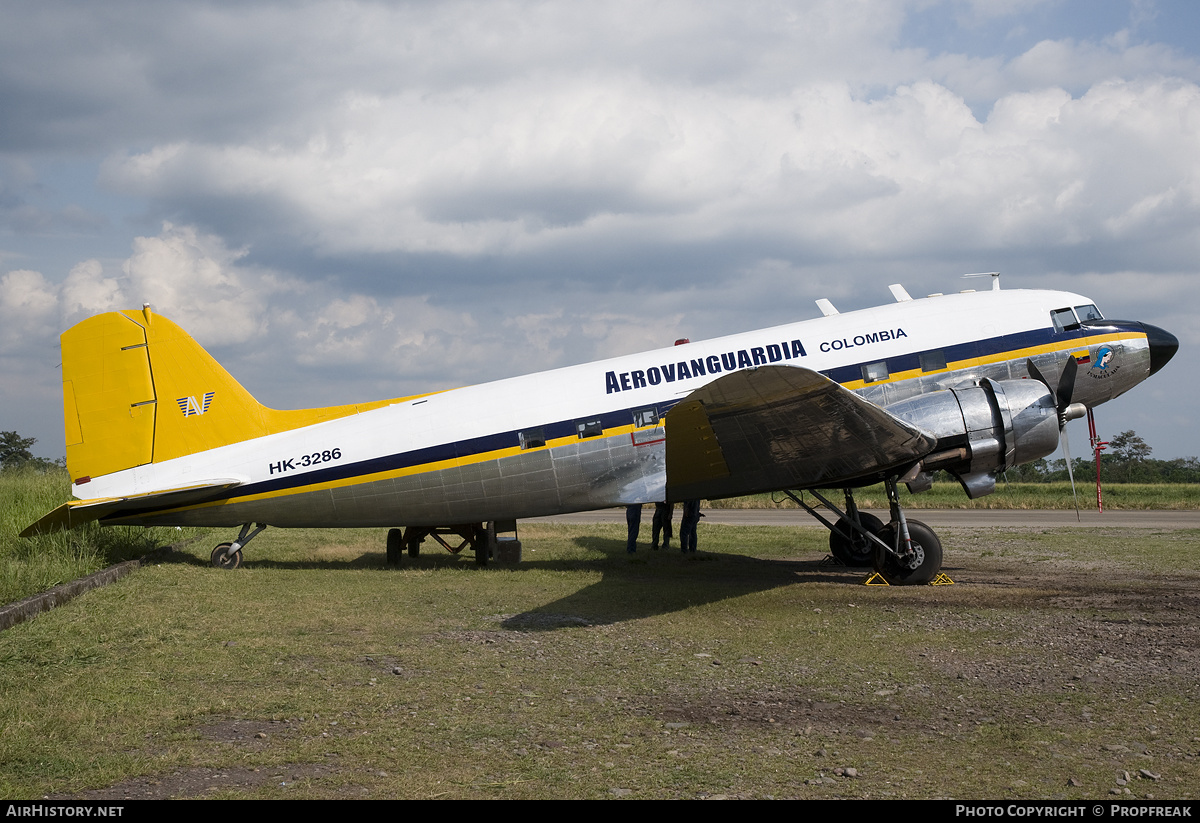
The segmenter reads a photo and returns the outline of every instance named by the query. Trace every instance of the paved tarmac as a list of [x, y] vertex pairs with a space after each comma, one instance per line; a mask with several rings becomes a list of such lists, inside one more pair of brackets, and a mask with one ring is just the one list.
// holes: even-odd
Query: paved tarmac
[[[1093, 509], [1080, 511], [1078, 519], [1074, 510], [975, 510], [967, 509], [933, 510], [905, 509], [907, 516], [925, 523], [933, 528], [962, 527], [1052, 528], [1056, 527], [1189, 529], [1200, 528], [1200, 510], [1111, 510], [1099, 513]], [[705, 523], [735, 525], [810, 526], [821, 528], [820, 524], [802, 509], [703, 509]], [[596, 511], [527, 519], [521, 522], [625, 523], [624, 509], [608, 509]], [[643, 521], [649, 523], [653, 513], [653, 505], [645, 505], [643, 511]], [[885, 522], [890, 518], [886, 511], [869, 510]], [[677, 508], [674, 520], [677, 526], [679, 516]]]

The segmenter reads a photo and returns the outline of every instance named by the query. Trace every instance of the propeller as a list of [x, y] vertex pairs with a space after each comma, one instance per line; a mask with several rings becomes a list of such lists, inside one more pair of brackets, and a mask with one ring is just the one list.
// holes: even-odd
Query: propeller
[[1043, 383], [1055, 398], [1059, 421], [1060, 439], [1066, 463], [1077, 515], [1077, 519], [1081, 519], [1069, 447], [1069, 440], [1066, 427], [1067, 421], [1083, 416], [1088, 411], [1083, 404], [1075, 404], [1071, 402], [1078, 369], [1078, 365], [1074, 356], [1069, 355], [1060, 373], [1057, 387], [1051, 387], [1050, 382], [1044, 377], [1031, 358], [1027, 359], [1027, 369], [1029, 376]]

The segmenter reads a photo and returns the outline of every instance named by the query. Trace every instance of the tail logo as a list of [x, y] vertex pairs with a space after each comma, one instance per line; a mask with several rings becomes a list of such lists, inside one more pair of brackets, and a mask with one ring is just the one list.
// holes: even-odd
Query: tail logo
[[193, 396], [178, 398], [176, 402], [179, 406], [182, 413], [185, 417], [195, 415], [204, 415], [208, 410], [216, 392], [208, 392], [203, 395], [202, 401], [199, 401]]

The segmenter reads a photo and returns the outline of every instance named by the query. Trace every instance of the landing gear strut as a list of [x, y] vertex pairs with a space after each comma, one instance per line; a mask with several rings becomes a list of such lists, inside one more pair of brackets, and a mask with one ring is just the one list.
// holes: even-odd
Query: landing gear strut
[[785, 494], [830, 529], [830, 550], [835, 557], [848, 567], [871, 566], [891, 585], [929, 584], [939, 573], [942, 561], [942, 546], [934, 531], [924, 523], [906, 518], [900, 505], [897, 488], [898, 478], [892, 477], [885, 481], [891, 520], [886, 525], [872, 515], [858, 511], [851, 488], [844, 489], [846, 512], [841, 511], [817, 491], [809, 490], [827, 509], [836, 513], [840, 519], [835, 523], [831, 522], [789, 490]]
[[[486, 530], [482, 524], [463, 524], [457, 526], [421, 528], [411, 526], [404, 529], [394, 528], [389, 530], [387, 538], [387, 565], [392, 566], [399, 566], [405, 549], [411, 558], [419, 557], [422, 543], [426, 537], [430, 537], [453, 555], [468, 547], [474, 552], [476, 561], [481, 566], [487, 565], [490, 554]], [[457, 545], [447, 541], [446, 537], [458, 539]]]
[[252, 532], [250, 522], [243, 525], [236, 541], [223, 543], [216, 546], [210, 556], [210, 562], [213, 567], [229, 570], [237, 569], [242, 564], [242, 554], [241, 549], [266, 528], [266, 524], [257, 523]]

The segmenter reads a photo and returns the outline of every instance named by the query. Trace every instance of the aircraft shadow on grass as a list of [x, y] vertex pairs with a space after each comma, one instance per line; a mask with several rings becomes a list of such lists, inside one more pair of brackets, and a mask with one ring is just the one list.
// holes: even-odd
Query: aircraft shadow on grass
[[[624, 540], [593, 536], [578, 536], [572, 541], [580, 554], [544, 560], [526, 555], [519, 564], [493, 564], [481, 572], [517, 573], [539, 571], [601, 573], [601, 581], [586, 585], [570, 594], [502, 620], [502, 627], [509, 630], [544, 631], [583, 626], [611, 624], [679, 611], [783, 587], [815, 583], [860, 585], [869, 571], [826, 564], [824, 558], [797, 560], [762, 559], [741, 554], [701, 550], [693, 555], [684, 555], [676, 548], [655, 551], [642, 544], [635, 555], [627, 554]], [[284, 561], [268, 559], [248, 560], [242, 568], [264, 570], [353, 570], [379, 568], [385, 564], [382, 552], [367, 552], [350, 559]], [[471, 554], [460, 557], [441, 550], [403, 559], [404, 567], [430, 570], [447, 569], [474, 562]], [[186, 552], [173, 552], [163, 561], [208, 568], [205, 559]]]

